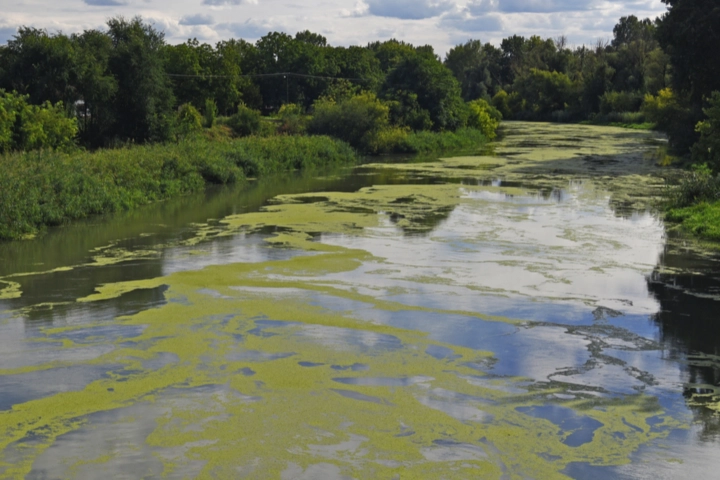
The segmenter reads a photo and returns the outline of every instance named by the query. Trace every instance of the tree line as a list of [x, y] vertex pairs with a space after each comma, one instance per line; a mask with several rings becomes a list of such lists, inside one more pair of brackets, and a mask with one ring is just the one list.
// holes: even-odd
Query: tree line
[[635, 124], [653, 123], [668, 133], [673, 148], [685, 154], [694, 143], [696, 156], [720, 164], [713, 146], [717, 138], [717, 122], [711, 115], [720, 108], [713, 101], [712, 91], [720, 91], [720, 61], [712, 53], [720, 50], [720, 9], [715, 0], [664, 0], [669, 10], [656, 20], [622, 17], [613, 30], [613, 39], [572, 48], [565, 37], [550, 39], [512, 35], [497, 46], [474, 39], [452, 48], [442, 60], [430, 45], [418, 46], [395, 40], [348, 47], [330, 46], [324, 36], [307, 31], [291, 35], [272, 31], [253, 44], [241, 39], [222, 41], [213, 46], [193, 39], [178, 45], [167, 45], [163, 33], [139, 19], [109, 19], [106, 31], [92, 30], [70, 35], [23, 27], [0, 51], [0, 89], [20, 95], [30, 105], [60, 105], [77, 120], [79, 142], [86, 147], [105, 147], [128, 142], [141, 143], [172, 139], [180, 106], [189, 105], [209, 116], [209, 109], [228, 116], [244, 108], [271, 114], [289, 103], [309, 114], [318, 102], [371, 95], [387, 107], [390, 124], [415, 131], [452, 131], [467, 125], [473, 111], [468, 102], [485, 100], [509, 119], [611, 122]]

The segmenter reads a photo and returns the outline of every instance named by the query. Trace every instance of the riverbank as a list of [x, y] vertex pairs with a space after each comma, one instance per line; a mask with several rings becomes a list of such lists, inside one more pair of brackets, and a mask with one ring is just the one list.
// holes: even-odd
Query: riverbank
[[[217, 138], [195, 138], [177, 143], [157, 144], [91, 152], [81, 151], [67, 153], [44, 151], [9, 154], [0, 157], [0, 241], [32, 237], [46, 227], [60, 225], [93, 215], [131, 210], [143, 205], [200, 191], [212, 184], [231, 184], [285, 171], [320, 168], [332, 165], [353, 164], [359, 160], [360, 154], [345, 142], [326, 136], [274, 135], [269, 137]], [[399, 150], [404, 153], [421, 154], [461, 151], [477, 152], [483, 149], [488, 141], [479, 130], [462, 129], [457, 132], [420, 132], [407, 135]]]
[[173, 144], [158, 144], [92, 152], [78, 152], [67, 154], [51, 151], [20, 153], [0, 157], [0, 165], [3, 173], [0, 177], [0, 240], [22, 239], [36, 234], [43, 228], [94, 215], [134, 209], [139, 206], [203, 190], [208, 184], [229, 184], [277, 172], [357, 162], [358, 154], [344, 142], [327, 137], [276, 136], [269, 138], [250, 137], [227, 141], [191, 140]]

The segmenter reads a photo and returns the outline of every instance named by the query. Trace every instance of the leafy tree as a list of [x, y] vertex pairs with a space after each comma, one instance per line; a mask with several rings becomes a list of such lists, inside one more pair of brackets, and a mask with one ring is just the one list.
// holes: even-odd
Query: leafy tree
[[377, 135], [389, 127], [389, 108], [385, 105], [372, 93], [366, 92], [338, 102], [325, 99], [321, 99], [315, 102], [313, 116], [308, 126], [308, 131], [313, 134], [328, 135], [344, 140], [354, 147], [366, 151], [370, 150]]
[[482, 43], [478, 40], [471, 40], [466, 43], [452, 48], [447, 54], [444, 62], [445, 66], [451, 70], [461, 86], [462, 96], [465, 100], [470, 100], [487, 97], [492, 90], [493, 82]]
[[218, 111], [216, 102], [213, 99], [209, 98], [205, 100], [205, 107], [203, 113], [203, 126], [206, 128], [211, 128], [214, 126]]
[[197, 109], [191, 103], [187, 103], [180, 106], [177, 113], [176, 120], [175, 133], [178, 140], [181, 140], [195, 135], [202, 131], [202, 124], [203, 118]]
[[540, 118], [544, 118], [553, 112], [563, 110], [575, 102], [573, 83], [568, 76], [563, 73], [532, 69], [529, 73], [518, 78], [515, 83], [514, 87], [527, 103], [526, 108]]
[[470, 111], [468, 118], [468, 127], [480, 129], [487, 139], [492, 140], [496, 137], [496, 132], [502, 118], [502, 114], [495, 108], [486, 101], [482, 99], [478, 99], [468, 103]]
[[503, 118], [511, 118], [512, 114], [512, 111], [509, 104], [509, 97], [508, 93], [504, 90], [500, 90], [491, 100], [492, 105], [495, 109], [499, 111]]
[[383, 96], [388, 99], [402, 101], [410, 97], [406, 94], [411, 93], [415, 94], [418, 107], [427, 111], [433, 124], [432, 128], [436, 130], [454, 130], [464, 125], [466, 120], [466, 109], [461, 97], [460, 86], [450, 70], [445, 67], [439, 60], [426, 55], [417, 54], [408, 57], [401, 61], [387, 76], [383, 88]]
[[673, 68], [673, 85], [675, 92], [688, 94], [691, 102], [696, 107], [701, 105], [704, 97], [710, 96], [711, 92], [720, 90], [720, 64], [717, 60], [717, 52], [720, 52], [720, 6], [716, 0], [663, 0], [668, 6], [668, 12], [661, 17], [657, 29], [657, 36], [661, 45], [670, 57]]
[[54, 104], [47, 102], [39, 106], [28, 103], [29, 96], [10, 93], [0, 90], [0, 153], [16, 150], [22, 151], [44, 149], [65, 149], [73, 146], [78, 129], [76, 120], [67, 116], [62, 101]]
[[686, 153], [695, 141], [696, 137], [695, 126], [697, 122], [692, 121], [696, 117], [691, 106], [687, 103], [687, 98], [677, 94], [674, 90], [668, 88], [660, 91], [657, 96], [646, 94], [643, 106], [643, 112], [650, 121], [655, 123], [659, 129], [668, 132], [670, 146], [676, 151]]
[[243, 104], [239, 104], [237, 113], [230, 117], [227, 124], [237, 136], [247, 136], [255, 134], [260, 130], [261, 120], [261, 115], [259, 111], [249, 108]]
[[715, 91], [708, 100], [708, 107], [703, 110], [707, 118], [697, 124], [696, 129], [700, 135], [700, 139], [692, 148], [692, 156], [693, 160], [699, 163], [706, 163], [712, 166], [713, 170], [720, 171], [720, 92]]
[[139, 143], [170, 139], [174, 100], [171, 85], [165, 73], [163, 56], [164, 34], [145, 24], [139, 16], [130, 20], [120, 17], [108, 20], [108, 34], [114, 47], [109, 58], [110, 69], [117, 82], [117, 93], [114, 99], [115, 124], [113, 131], [118, 138]]
[[79, 101], [76, 105], [80, 131], [80, 138], [84, 144], [93, 147], [103, 146], [114, 136], [115, 112], [113, 106], [118, 88], [117, 82], [110, 69], [109, 61], [114, 47], [109, 36], [96, 30], [91, 30], [72, 37], [77, 53], [77, 81], [76, 88]]
[[4, 64], [3, 77], [0, 81], [0, 88], [28, 95], [31, 103], [38, 104], [48, 101], [55, 103], [63, 101], [66, 105], [72, 105], [78, 97], [74, 87], [77, 74], [75, 48], [70, 38], [62, 34], [49, 35], [47, 31], [29, 27], [21, 27], [3, 50], [2, 59]]

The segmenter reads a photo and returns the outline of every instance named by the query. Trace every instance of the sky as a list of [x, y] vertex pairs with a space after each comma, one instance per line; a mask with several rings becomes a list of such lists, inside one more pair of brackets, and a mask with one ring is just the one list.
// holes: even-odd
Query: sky
[[430, 44], [441, 57], [455, 45], [474, 39], [499, 45], [502, 39], [513, 34], [551, 38], [566, 35], [571, 46], [594, 43], [599, 39], [611, 40], [613, 27], [621, 17], [633, 14], [640, 18], [655, 18], [667, 9], [660, 0], [340, 0], [333, 1], [265, 0], [0, 0], [0, 46], [12, 37], [19, 26], [29, 26], [67, 33], [81, 32], [88, 29], [102, 29], [109, 18], [117, 16], [133, 17], [139, 15], [165, 33], [168, 43], [180, 43], [190, 38], [213, 44], [223, 39], [240, 38], [253, 42], [270, 31], [280, 31], [292, 34], [306, 29], [324, 35], [332, 45], [365, 45], [371, 41], [394, 38], [418, 45]]

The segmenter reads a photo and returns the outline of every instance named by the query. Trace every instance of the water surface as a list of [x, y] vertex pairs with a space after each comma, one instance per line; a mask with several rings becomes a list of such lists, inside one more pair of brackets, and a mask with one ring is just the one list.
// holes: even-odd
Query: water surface
[[0, 244], [0, 477], [9, 478], [329, 478], [676, 478], [694, 475], [710, 477], [717, 468], [719, 338], [714, 315], [720, 285], [717, 255], [667, 231], [652, 207], [664, 184], [655, 152], [660, 139], [651, 133], [599, 127], [509, 123], [492, 156], [458, 157], [428, 162], [379, 161], [354, 168], [271, 179], [248, 187], [217, 190], [110, 218], [99, 218], [52, 231], [33, 241]]

